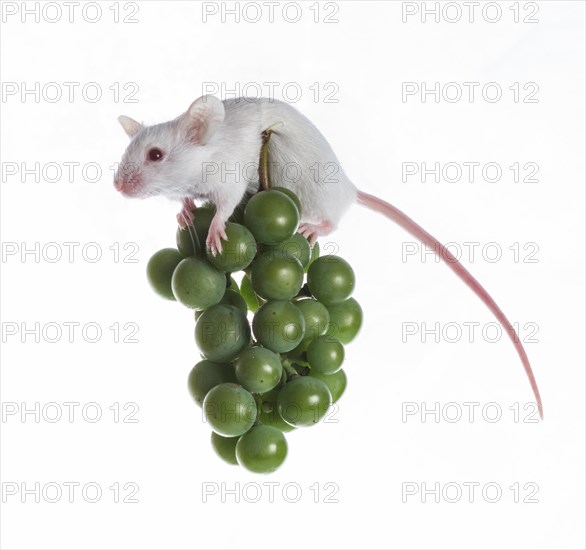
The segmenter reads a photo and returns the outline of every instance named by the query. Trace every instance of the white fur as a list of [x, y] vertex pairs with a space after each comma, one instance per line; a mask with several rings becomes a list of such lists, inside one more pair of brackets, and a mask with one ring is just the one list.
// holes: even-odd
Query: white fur
[[[312, 223], [330, 222], [334, 229], [343, 214], [356, 199], [357, 190], [346, 176], [331, 147], [319, 130], [304, 116], [292, 106], [276, 100], [239, 98], [223, 101], [223, 110], [219, 106], [220, 101], [210, 95], [195, 101], [184, 114], [169, 122], [139, 128], [126, 117], [124, 128], [133, 130], [138, 129], [124, 154], [122, 165], [132, 162], [143, 185], [133, 196], [163, 195], [178, 201], [186, 197], [211, 200], [224, 220], [229, 216], [247, 191], [252, 192], [258, 190], [258, 166], [261, 144], [261, 133], [268, 128], [274, 130], [269, 143], [270, 174], [272, 184], [286, 187], [294, 191], [301, 201], [303, 213], [301, 222]], [[163, 161], [148, 162], [147, 153], [150, 147], [159, 147], [164, 153]], [[125, 179], [120, 170], [116, 177]]]

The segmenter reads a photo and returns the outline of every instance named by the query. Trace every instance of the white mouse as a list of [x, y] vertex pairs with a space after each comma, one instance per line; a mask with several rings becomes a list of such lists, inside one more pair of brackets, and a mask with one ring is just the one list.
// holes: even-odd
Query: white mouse
[[487, 306], [509, 335], [520, 357], [532, 388], [541, 416], [543, 412], [540, 394], [526, 352], [513, 326], [489, 294], [446, 247], [401, 211], [381, 199], [358, 190], [346, 175], [329, 143], [312, 122], [289, 104], [275, 100], [238, 98], [222, 101], [209, 94], [194, 101], [186, 111], [173, 120], [148, 127], [124, 115], [118, 119], [131, 141], [124, 154], [114, 179], [115, 188], [125, 196], [141, 198], [158, 195], [182, 201], [183, 206], [177, 220], [183, 228], [193, 221], [194, 199], [210, 200], [217, 209], [210, 227], [206, 244], [213, 254], [221, 249], [221, 240], [226, 239], [225, 226], [227, 220], [246, 194], [257, 192], [259, 185], [258, 168], [263, 130], [273, 129], [269, 143], [270, 179], [295, 192], [301, 201], [302, 215], [299, 231], [313, 243], [318, 237], [327, 235], [333, 231], [348, 208], [356, 202], [389, 218], [436, 252], [446, 263]]

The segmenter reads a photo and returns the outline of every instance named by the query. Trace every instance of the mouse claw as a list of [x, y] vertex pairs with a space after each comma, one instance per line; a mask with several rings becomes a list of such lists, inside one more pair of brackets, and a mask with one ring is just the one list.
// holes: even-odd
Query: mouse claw
[[194, 206], [189, 207], [184, 201], [184, 205], [181, 211], [177, 215], [177, 219], [179, 226], [183, 229], [187, 227], [192, 224], [195, 218], [193, 213], [191, 209]]
[[315, 227], [308, 224], [303, 224], [298, 228], [298, 232], [309, 241], [310, 246], [314, 247], [313, 246], [316, 241], [317, 241], [318, 235], [317, 231], [316, 231]]
[[183, 213], [179, 213], [178, 215], [177, 213], [177, 220], [178, 224], [181, 229], [184, 229], [189, 226], [193, 222], [194, 218], [192, 217], [187, 216]]
[[218, 255], [218, 254], [222, 252], [221, 242], [219, 241], [210, 242], [209, 237], [206, 243], [206, 246], [210, 254], [214, 257]]
[[319, 224], [315, 224], [305, 223], [300, 224], [298, 228], [298, 232], [307, 239], [308, 239], [311, 246], [313, 246], [317, 240], [319, 236], [323, 236], [327, 235], [331, 232], [333, 228], [332, 224], [328, 221], [324, 221]]
[[211, 254], [214, 256], [222, 252], [222, 240], [228, 240], [227, 235], [225, 229], [225, 223], [223, 222], [217, 221], [215, 216], [211, 224], [209, 229], [208, 234], [206, 241], [206, 245]]

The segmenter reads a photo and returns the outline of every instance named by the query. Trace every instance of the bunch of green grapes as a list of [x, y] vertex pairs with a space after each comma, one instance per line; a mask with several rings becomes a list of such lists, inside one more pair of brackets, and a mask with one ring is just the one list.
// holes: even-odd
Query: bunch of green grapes
[[[342, 367], [344, 360], [344, 345], [354, 339], [362, 323], [362, 308], [351, 296], [355, 286], [354, 272], [346, 260], [334, 255], [320, 256], [318, 242], [311, 248], [308, 240], [297, 232], [301, 207], [299, 200], [290, 190], [278, 187], [257, 193], [236, 211], [226, 226], [227, 241], [222, 241], [222, 251], [214, 256], [205, 249], [206, 236], [215, 211], [212, 205], [195, 208], [193, 225], [177, 232], [177, 248], [160, 250], [148, 261], [147, 276], [154, 290], [163, 297], [179, 302], [195, 311], [195, 339], [203, 358], [191, 369], [187, 387], [212, 429], [211, 442], [218, 455], [230, 464], [239, 464], [252, 472], [267, 473], [276, 470], [287, 456], [287, 444], [284, 434], [300, 427], [316, 425], [344, 392], [347, 379]], [[231, 274], [243, 271], [240, 286]]]

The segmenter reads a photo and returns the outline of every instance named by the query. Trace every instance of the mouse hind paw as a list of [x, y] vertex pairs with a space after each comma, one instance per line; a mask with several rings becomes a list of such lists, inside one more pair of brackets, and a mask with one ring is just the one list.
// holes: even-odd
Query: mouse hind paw
[[334, 228], [332, 223], [326, 220], [318, 224], [304, 223], [300, 224], [298, 228], [298, 232], [302, 235], [307, 238], [312, 246], [317, 241], [318, 237], [322, 236], [326, 236], [332, 232]]

